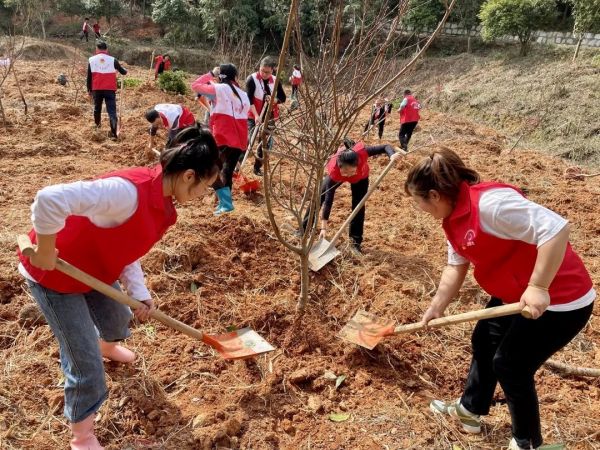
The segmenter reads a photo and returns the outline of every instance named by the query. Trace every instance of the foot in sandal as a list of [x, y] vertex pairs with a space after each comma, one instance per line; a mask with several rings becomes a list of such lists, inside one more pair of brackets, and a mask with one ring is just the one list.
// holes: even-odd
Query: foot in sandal
[[99, 340], [100, 349], [102, 356], [112, 361], [124, 363], [129, 363], [133, 362], [136, 358], [136, 354], [130, 350], [122, 346], [115, 342], [108, 342], [101, 340]]
[[449, 402], [445, 402], [441, 400], [433, 400], [430, 404], [430, 410], [435, 413], [440, 414], [447, 414], [459, 420], [464, 430], [470, 433], [481, 433], [481, 421], [480, 416], [470, 412], [460, 404], [460, 399]]

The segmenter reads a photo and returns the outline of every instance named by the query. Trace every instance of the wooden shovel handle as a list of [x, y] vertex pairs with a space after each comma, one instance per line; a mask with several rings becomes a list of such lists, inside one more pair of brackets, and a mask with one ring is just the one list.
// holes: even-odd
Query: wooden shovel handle
[[[377, 188], [381, 182], [387, 174], [396, 163], [394, 160], [391, 160], [376, 180], [372, 184], [365, 195], [357, 205], [354, 209], [350, 215], [341, 226], [331, 240], [329, 245], [323, 253], [326, 253], [334, 248], [337, 241], [346, 228], [358, 213], [363, 206], [371, 195]], [[397, 150], [404, 154], [408, 154], [402, 150]]]
[[422, 322], [396, 326], [394, 330], [394, 334], [408, 333], [422, 330], [426, 328], [436, 328], [454, 324], [462, 323], [466, 322], [499, 317], [516, 314], [520, 314], [527, 318], [532, 317], [529, 307], [521, 308], [520, 303], [514, 303], [485, 309], [458, 314], [435, 319], [429, 321], [427, 326], [423, 326]]
[[[58, 257], [55, 269], [63, 273], [120, 303], [128, 306], [133, 309], [139, 308], [142, 302], [134, 299], [123, 292], [107, 284], [84, 272]], [[151, 317], [171, 328], [181, 332], [193, 338], [205, 341], [203, 333], [171, 317], [156, 309], [151, 312]], [[35, 248], [27, 235], [18, 235], [17, 242], [20, 250], [24, 256], [31, 257], [35, 252]]]

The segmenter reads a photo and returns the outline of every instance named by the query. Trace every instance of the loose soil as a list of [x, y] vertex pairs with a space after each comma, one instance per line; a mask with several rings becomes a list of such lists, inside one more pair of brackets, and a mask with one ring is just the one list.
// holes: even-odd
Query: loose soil
[[[303, 320], [295, 324], [294, 309], [300, 283], [297, 260], [275, 239], [265, 215], [262, 195], [249, 198], [236, 191], [236, 213], [220, 218], [213, 217], [211, 201], [199, 201], [178, 208], [179, 221], [143, 260], [147, 281], [161, 310], [193, 326], [216, 334], [230, 327], [252, 326], [278, 349], [252, 360], [229, 362], [221, 360], [210, 348], [154, 322], [134, 324], [129, 345], [140, 356], [133, 366], [105, 364], [110, 395], [97, 416], [97, 435], [107, 449], [439, 449], [446, 448], [497, 449], [507, 446], [510, 434], [510, 420], [502, 391], [498, 390], [481, 436], [464, 435], [454, 423], [432, 416], [427, 407], [432, 398], [450, 399], [459, 396], [468, 367], [472, 324], [388, 339], [371, 352], [340, 341], [335, 334], [359, 307], [406, 324], [418, 320], [427, 306], [445, 262], [446, 247], [440, 224], [415, 209], [402, 192], [407, 169], [421, 156], [409, 156], [384, 182], [367, 206], [363, 259], [344, 254], [319, 273], [311, 275], [313, 292]], [[19, 63], [19, 74], [29, 103], [30, 116], [25, 118], [13, 84], [7, 83], [3, 100], [10, 124], [0, 130], [0, 359], [0, 449], [66, 449], [69, 437], [62, 413], [62, 380], [56, 343], [47, 326], [40, 320], [26, 287], [16, 268], [15, 235], [30, 230], [30, 205], [37, 190], [49, 184], [78, 180], [118, 168], [151, 163], [145, 155], [147, 125], [142, 112], [158, 102], [184, 102], [200, 113], [190, 99], [162, 93], [150, 81], [126, 92], [121, 100], [124, 133], [119, 143], [108, 140], [106, 116], [101, 133], [94, 130], [90, 103], [73, 104], [74, 90], [55, 83], [58, 73], [69, 73], [68, 59], [51, 64], [30, 61]], [[600, 179], [567, 180], [562, 176], [568, 164], [560, 159], [520, 148], [508, 152], [511, 142], [498, 132], [454, 116], [424, 110], [419, 132], [414, 134], [413, 148], [432, 141], [453, 148], [486, 179], [501, 180], [525, 188], [531, 198], [567, 217], [573, 225], [572, 240], [598, 287], [600, 280]], [[545, 441], [568, 443], [570, 449], [600, 448], [600, 379], [565, 378], [543, 367], [537, 376]], [[600, 308], [596, 306], [591, 322], [556, 359], [582, 366], [600, 367]], [[483, 307], [487, 297], [469, 278], [449, 314]], [[350, 210], [349, 188], [339, 189], [331, 223], [338, 226]], [[395, 144], [398, 124], [390, 119], [383, 141]], [[338, 423], [329, 420], [330, 413], [348, 413], [348, 420]], [[132, 76], [148, 80], [149, 72], [133, 67]], [[387, 161], [380, 159], [371, 163], [374, 174], [380, 172]], [[337, 389], [334, 381], [343, 374], [346, 378]]]

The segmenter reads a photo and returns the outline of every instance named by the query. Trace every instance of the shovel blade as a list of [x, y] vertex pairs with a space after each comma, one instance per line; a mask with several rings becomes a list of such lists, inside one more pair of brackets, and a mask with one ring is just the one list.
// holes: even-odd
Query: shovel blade
[[334, 247], [329, 248], [330, 242], [325, 239], [319, 239], [313, 246], [309, 254], [309, 268], [313, 271], [317, 272], [326, 265], [337, 257], [341, 253]]
[[252, 180], [240, 173], [234, 173], [233, 177], [236, 185], [242, 192], [246, 193], [250, 193], [258, 191], [260, 187], [260, 182], [257, 180]]
[[275, 350], [270, 344], [257, 333], [249, 328], [245, 328], [218, 335], [204, 335], [203, 341], [215, 349], [223, 358], [232, 360], [237, 359], [244, 359], [254, 357], [261, 354]]
[[347, 341], [371, 350], [381, 341], [386, 334], [393, 330], [394, 322], [390, 320], [380, 318], [375, 315], [360, 309], [349, 322], [340, 330], [339, 337]]

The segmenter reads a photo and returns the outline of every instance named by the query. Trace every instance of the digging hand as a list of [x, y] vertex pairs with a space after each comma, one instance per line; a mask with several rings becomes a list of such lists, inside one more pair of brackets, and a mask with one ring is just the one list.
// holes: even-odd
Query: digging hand
[[35, 252], [30, 258], [30, 261], [33, 266], [43, 270], [54, 270], [56, 266], [57, 258], [58, 254], [58, 250], [54, 249], [50, 249], [49, 251], [41, 251], [39, 247]]
[[434, 319], [439, 318], [443, 316], [443, 310], [439, 310], [441, 309], [435, 305], [432, 304], [425, 312], [422, 317], [421, 322], [423, 326], [427, 327], [428, 322]]
[[531, 311], [532, 319], [536, 319], [540, 317], [550, 304], [550, 297], [548, 291], [539, 287], [529, 285], [520, 298], [520, 303], [521, 307], [529, 306]]
[[133, 311], [136, 318], [142, 322], [148, 320], [152, 311], [156, 309], [154, 305], [153, 299], [141, 300], [142, 305], [138, 308]]
[[390, 158], [390, 160], [396, 163], [400, 158], [404, 156], [404, 152], [402, 151], [398, 151], [398, 149], [395, 150], [397, 150]]
[[326, 238], [327, 231], [324, 229], [323, 228], [320, 232], [318, 239], [321, 240], [325, 240]]

